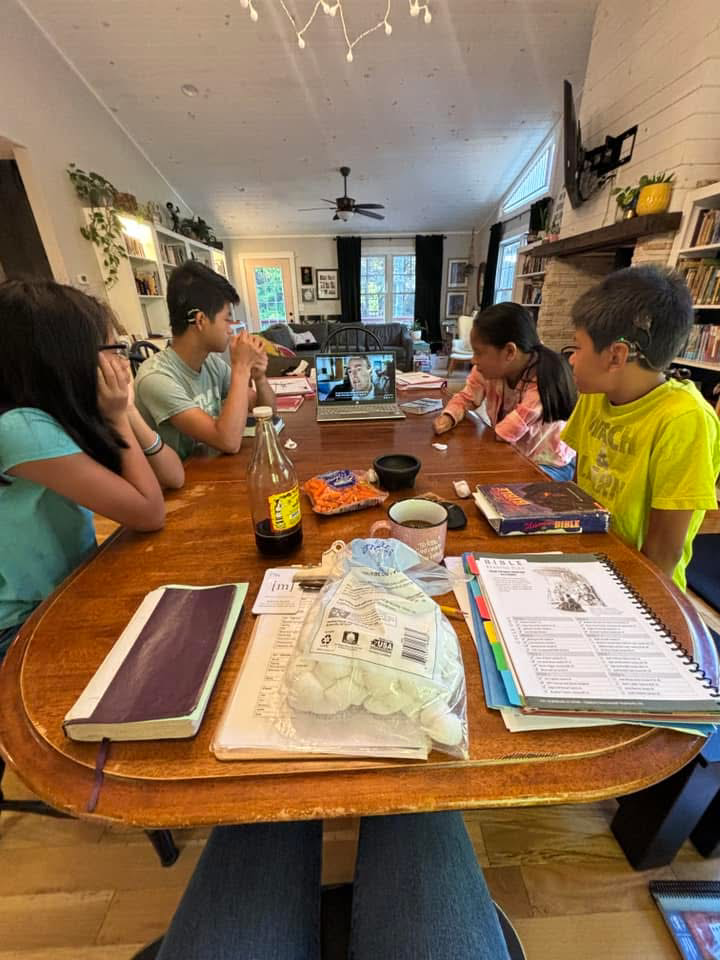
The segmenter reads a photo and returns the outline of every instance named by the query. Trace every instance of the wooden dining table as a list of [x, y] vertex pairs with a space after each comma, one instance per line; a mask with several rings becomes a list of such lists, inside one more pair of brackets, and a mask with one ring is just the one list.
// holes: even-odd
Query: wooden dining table
[[[455, 620], [467, 676], [469, 759], [456, 759], [434, 751], [427, 761], [310, 758], [220, 761], [211, 753], [211, 742], [241, 665], [255, 619], [250, 610], [266, 569], [279, 563], [258, 553], [250, 517], [246, 476], [253, 441], [245, 441], [239, 455], [195, 457], [186, 463], [186, 486], [168, 496], [165, 529], [148, 535], [119, 530], [51, 595], [24, 625], [0, 669], [0, 743], [4, 757], [30, 789], [54, 808], [78, 816], [151, 828], [591, 801], [630, 793], [664, 779], [690, 761], [703, 746], [703, 738], [664, 729], [627, 725], [509, 733], [498, 711], [486, 708], [476, 649], [464, 621]], [[332, 542], [366, 536], [391, 502], [414, 495], [434, 494], [459, 504], [468, 516], [467, 528], [448, 532], [446, 555], [457, 556], [470, 549], [493, 552], [546, 551], [605, 553], [688, 650], [708, 643], [707, 632], [685, 596], [644, 557], [611, 534], [543, 536], [521, 539], [496, 536], [471, 500], [457, 498], [452, 481], [464, 479], [470, 484], [539, 479], [536, 467], [474, 418], [441, 437], [433, 436], [432, 415], [393, 421], [316, 424], [312, 397], [297, 412], [283, 414], [286, 424], [279, 441], [295, 440], [291, 456], [301, 482], [318, 473], [337, 468], [365, 469], [384, 453], [412, 453], [423, 462], [413, 490], [392, 492], [384, 506], [332, 517], [317, 516], [303, 496], [303, 544], [287, 563], [317, 563]], [[233, 581], [249, 582], [247, 602], [199, 732], [191, 739], [112, 743], [105, 763], [102, 786], [94, 812], [89, 812], [99, 746], [65, 738], [62, 721], [147, 592], [165, 583], [204, 585]]]

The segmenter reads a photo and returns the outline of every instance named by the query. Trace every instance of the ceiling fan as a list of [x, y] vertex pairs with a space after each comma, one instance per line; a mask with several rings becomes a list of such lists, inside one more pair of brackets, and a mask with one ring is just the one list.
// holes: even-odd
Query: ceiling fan
[[384, 209], [383, 204], [371, 203], [356, 203], [354, 199], [347, 195], [347, 179], [351, 171], [349, 167], [344, 166], [338, 169], [344, 180], [344, 194], [333, 201], [322, 198], [323, 202], [330, 205], [330, 207], [316, 208], [302, 208], [300, 212], [335, 209], [333, 220], [348, 221], [352, 215], [356, 214], [383, 221], [384, 215], [371, 211]]

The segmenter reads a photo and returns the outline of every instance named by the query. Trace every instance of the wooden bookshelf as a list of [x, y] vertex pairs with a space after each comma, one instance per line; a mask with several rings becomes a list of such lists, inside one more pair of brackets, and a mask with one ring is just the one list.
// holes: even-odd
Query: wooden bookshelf
[[[122, 226], [127, 258], [120, 261], [117, 283], [108, 287], [102, 252], [94, 246], [106, 285], [107, 297], [110, 305], [129, 334], [138, 339], [170, 336], [169, 318], [166, 301], [168, 280], [173, 270], [189, 259], [195, 259], [227, 277], [227, 267], [224, 252], [176, 233], [164, 226], [150, 223], [122, 213], [119, 217]], [[85, 210], [85, 218], [88, 223], [90, 211]]]

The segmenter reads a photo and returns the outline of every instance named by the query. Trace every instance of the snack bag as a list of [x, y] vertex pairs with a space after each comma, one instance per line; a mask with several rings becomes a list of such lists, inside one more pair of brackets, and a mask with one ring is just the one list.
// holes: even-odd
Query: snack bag
[[303, 484], [302, 489], [309, 497], [314, 512], [325, 515], [340, 514], [364, 509], [382, 504], [389, 494], [368, 483], [365, 471], [354, 471], [345, 469], [314, 476]]

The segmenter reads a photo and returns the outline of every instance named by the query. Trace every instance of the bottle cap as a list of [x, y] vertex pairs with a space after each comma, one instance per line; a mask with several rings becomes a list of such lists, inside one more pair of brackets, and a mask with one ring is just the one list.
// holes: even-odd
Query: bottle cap
[[273, 414], [272, 407], [268, 406], [257, 406], [253, 408], [252, 414], [256, 419], [261, 418], [272, 418]]

